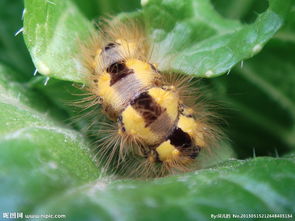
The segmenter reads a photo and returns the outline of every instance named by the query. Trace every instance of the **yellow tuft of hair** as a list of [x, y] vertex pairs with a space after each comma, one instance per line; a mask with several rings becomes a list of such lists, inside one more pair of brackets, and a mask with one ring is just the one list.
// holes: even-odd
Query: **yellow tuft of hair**
[[175, 148], [170, 142], [169, 140], [160, 144], [156, 149], [157, 152], [159, 156], [159, 159], [163, 162], [167, 162], [175, 160], [179, 157], [180, 153], [180, 151]]
[[158, 142], [161, 138], [148, 127], [145, 126], [145, 122], [143, 118], [133, 107], [129, 105], [122, 113], [122, 122], [124, 125], [127, 135], [134, 137], [137, 140], [143, 141], [147, 144], [149, 145], [153, 145]]
[[150, 96], [152, 96], [155, 100], [161, 107], [165, 108], [168, 115], [170, 119], [174, 120], [177, 118], [178, 114], [178, 106], [179, 100], [177, 94], [172, 91], [163, 89], [158, 87], [154, 87], [156, 88], [151, 88], [148, 92]]

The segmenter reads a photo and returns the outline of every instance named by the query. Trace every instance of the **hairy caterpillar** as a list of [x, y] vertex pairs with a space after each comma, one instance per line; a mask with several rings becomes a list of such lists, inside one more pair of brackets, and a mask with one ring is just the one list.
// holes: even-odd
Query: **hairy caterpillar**
[[104, 25], [99, 26], [100, 30], [94, 33], [90, 41], [82, 45], [82, 56], [87, 72], [87, 90], [89, 96], [85, 98], [85, 102], [90, 102], [87, 107], [99, 104], [105, 114], [112, 123], [102, 128], [93, 131], [100, 136], [97, 155], [99, 159], [109, 165], [115, 160], [115, 167], [120, 169], [129, 175], [140, 177], [157, 177], [181, 171], [187, 171], [196, 166], [196, 159], [200, 151], [210, 148], [218, 138], [218, 131], [210, 122], [211, 113], [207, 111], [202, 102], [190, 106], [187, 97], [194, 98], [199, 95], [189, 88], [190, 78], [176, 73], [162, 73], [156, 67], [162, 62], [152, 63], [151, 58], [157, 49], [153, 45], [145, 33], [141, 23], [133, 20], [121, 21], [106, 21]]

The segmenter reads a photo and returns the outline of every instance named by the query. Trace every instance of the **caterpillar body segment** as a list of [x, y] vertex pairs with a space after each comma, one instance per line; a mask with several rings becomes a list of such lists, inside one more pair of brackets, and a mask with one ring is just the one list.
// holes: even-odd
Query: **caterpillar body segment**
[[119, 113], [121, 113], [128, 105], [135, 95], [138, 95], [154, 85], [155, 85], [159, 77], [159, 73], [155, 72], [148, 64], [136, 59], [127, 59], [125, 60], [121, 60], [113, 63], [97, 76], [94, 80], [95, 82], [99, 82], [93, 91], [93, 92], [103, 100], [102, 105], [105, 107], [106, 111], [110, 116], [115, 115], [115, 118], [117, 118]]
[[164, 90], [158, 87], [154, 87], [144, 92], [143, 92], [133, 99], [125, 110], [121, 113], [122, 119], [122, 128], [124, 128], [124, 133], [127, 135], [132, 136], [146, 145], [151, 146], [155, 145], [161, 142], [169, 133], [174, 127], [178, 117], [178, 98], [176, 93], [169, 91]]
[[[196, 158], [201, 150], [210, 146], [214, 132], [206, 120], [198, 117], [198, 112], [185, 105], [185, 100], [181, 92], [185, 87], [180, 88], [177, 83], [171, 81], [157, 69], [155, 64], [150, 64], [149, 59], [154, 50], [139, 24], [129, 20], [128, 22], [108, 22], [93, 38], [92, 43], [84, 46], [85, 67], [89, 70], [88, 87], [90, 94], [96, 98], [106, 114], [117, 126], [101, 145], [98, 154], [102, 157], [108, 158], [108, 162], [113, 159], [116, 151], [117, 153], [118, 167], [129, 167], [124, 162], [127, 155], [134, 155], [141, 162], [137, 168], [131, 166], [132, 170], [129, 174], [136, 176], [156, 177], [179, 171], [188, 171], [194, 163]], [[138, 161], [133, 163], [138, 166]]]

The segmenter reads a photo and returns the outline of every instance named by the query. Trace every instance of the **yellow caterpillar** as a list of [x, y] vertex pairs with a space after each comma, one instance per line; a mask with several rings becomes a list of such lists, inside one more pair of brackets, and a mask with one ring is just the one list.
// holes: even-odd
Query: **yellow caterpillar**
[[[128, 173], [137, 176], [153, 177], [161, 176], [180, 171], [186, 171], [193, 167], [196, 158], [202, 149], [209, 148], [217, 137], [215, 128], [210, 125], [208, 118], [209, 113], [200, 105], [195, 109], [187, 106], [185, 99], [187, 94], [182, 92], [187, 90], [188, 78], [182, 77], [178, 80], [172, 77], [182, 75], [162, 73], [157, 69], [157, 64], [150, 63], [150, 58], [155, 50], [142, 28], [141, 23], [129, 20], [124, 22], [116, 21], [108, 22], [97, 31], [89, 42], [83, 45], [83, 57], [87, 73], [87, 88], [93, 100], [92, 104], [100, 104], [104, 112], [115, 125], [113, 129], [107, 130], [106, 138], [102, 138], [98, 153], [99, 157], [109, 162], [116, 157], [118, 167], [130, 167]], [[132, 161], [126, 159], [131, 156]], [[97, 130], [98, 134], [103, 132]], [[124, 165], [125, 161], [130, 163]]]

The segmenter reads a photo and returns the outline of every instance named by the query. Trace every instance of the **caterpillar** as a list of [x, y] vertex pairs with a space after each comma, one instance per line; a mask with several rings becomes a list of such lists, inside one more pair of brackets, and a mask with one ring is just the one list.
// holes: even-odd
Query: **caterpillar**
[[86, 89], [88, 97], [84, 100], [91, 103], [86, 107], [97, 105], [101, 107], [103, 113], [111, 123], [98, 122], [100, 129], [93, 130], [95, 134], [102, 137], [98, 140], [97, 154], [99, 161], [104, 162], [107, 167], [115, 160], [115, 165], [130, 176], [145, 177], [159, 177], [174, 173], [191, 170], [196, 167], [196, 160], [199, 153], [205, 149], [209, 150], [218, 139], [219, 130], [211, 122], [212, 113], [204, 108], [204, 102], [193, 104], [188, 100], [201, 97], [199, 93], [189, 87], [191, 78], [178, 73], [169, 73], [169, 71], [161, 71], [157, 68], [161, 63], [161, 59], [155, 62], [151, 61], [157, 49], [147, 35], [142, 22], [130, 19], [123, 21], [113, 19], [104, 21], [92, 35], [90, 40], [83, 43], [81, 48], [83, 63], [86, 70]]

